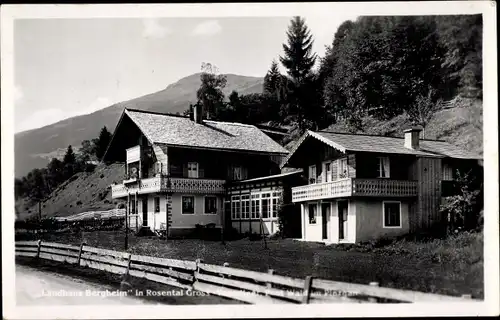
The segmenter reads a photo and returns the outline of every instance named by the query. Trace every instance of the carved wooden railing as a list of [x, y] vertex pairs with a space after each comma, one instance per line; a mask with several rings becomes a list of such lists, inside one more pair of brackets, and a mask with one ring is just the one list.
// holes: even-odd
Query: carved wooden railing
[[181, 178], [171, 178], [163, 176], [161, 177], [156, 177], [138, 180], [134, 183], [130, 183], [125, 186], [124, 184], [113, 185], [111, 186], [112, 192], [112, 198], [117, 198], [127, 196], [127, 194], [143, 194], [159, 192], [180, 192], [216, 194], [220, 194], [225, 192], [225, 180], [211, 179]]
[[334, 181], [307, 185], [292, 188], [292, 202], [298, 202], [312, 200], [317, 200], [331, 198], [335, 198], [355, 196], [365, 196], [380, 197], [384, 196], [397, 197], [412, 197], [417, 195], [417, 185], [416, 181], [406, 180], [374, 179], [349, 178]]

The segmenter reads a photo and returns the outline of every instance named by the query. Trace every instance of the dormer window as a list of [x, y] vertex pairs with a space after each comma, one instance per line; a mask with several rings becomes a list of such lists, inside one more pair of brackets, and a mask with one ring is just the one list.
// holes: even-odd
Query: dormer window
[[380, 178], [389, 178], [390, 176], [390, 164], [389, 157], [377, 157], [377, 177]]
[[189, 162], [187, 168], [188, 166], [188, 178], [198, 178], [199, 176], [199, 167], [197, 162]]

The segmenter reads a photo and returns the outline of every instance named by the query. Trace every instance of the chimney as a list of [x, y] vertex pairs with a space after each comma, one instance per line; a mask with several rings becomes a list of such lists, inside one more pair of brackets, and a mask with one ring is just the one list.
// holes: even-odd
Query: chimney
[[193, 107], [193, 120], [197, 123], [202, 123], [203, 119], [203, 109], [202, 105], [196, 104]]
[[415, 150], [419, 150], [419, 140], [420, 132], [423, 131], [419, 128], [412, 128], [404, 130], [404, 147]]

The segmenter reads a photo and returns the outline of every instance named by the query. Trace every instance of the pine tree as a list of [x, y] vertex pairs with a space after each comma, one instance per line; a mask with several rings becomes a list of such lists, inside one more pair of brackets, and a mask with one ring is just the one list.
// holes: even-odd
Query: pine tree
[[280, 57], [280, 61], [287, 70], [288, 74], [294, 81], [299, 86], [303, 83], [310, 74], [312, 68], [316, 61], [316, 54], [312, 53], [313, 40], [309, 30], [303, 18], [296, 16], [291, 21], [287, 34], [288, 40], [288, 44], [283, 44], [284, 53], [285, 53], [284, 57]]
[[[284, 56], [279, 58], [282, 64], [287, 70], [292, 82], [292, 92], [288, 96], [288, 108], [289, 114], [295, 114], [297, 119], [298, 126], [301, 131], [304, 129], [304, 119], [305, 109], [308, 104], [308, 98], [311, 94], [307, 88], [306, 84], [311, 76], [312, 69], [316, 61], [316, 54], [312, 53], [313, 40], [309, 30], [303, 18], [297, 16], [293, 18], [287, 32], [287, 44], [283, 44]], [[314, 112], [309, 112], [309, 114], [314, 114]]]
[[101, 160], [104, 155], [109, 144], [111, 139], [111, 134], [107, 129], [105, 125], [101, 130], [98, 138], [96, 142], [97, 142], [95, 147], [96, 151], [96, 156], [98, 160]]
[[69, 145], [67, 149], [65, 156], [64, 154], [63, 162], [65, 165], [68, 164], [74, 164], [76, 160], [76, 157], [74, 153], [71, 145]]
[[276, 60], [273, 60], [270, 69], [264, 78], [264, 93], [272, 96], [276, 96], [279, 92], [281, 81], [282, 76], [279, 70]]

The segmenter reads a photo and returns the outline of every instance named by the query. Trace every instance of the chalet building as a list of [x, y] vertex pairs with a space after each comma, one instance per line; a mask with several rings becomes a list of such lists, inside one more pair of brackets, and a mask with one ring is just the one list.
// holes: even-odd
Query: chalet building
[[444, 141], [419, 139], [420, 129], [410, 129], [405, 131], [405, 138], [334, 133], [323, 131], [316, 132], [308, 131], [300, 139], [281, 165], [302, 169], [307, 178], [306, 184], [292, 187], [292, 202], [300, 205], [301, 239], [309, 241], [316, 241], [334, 243], [350, 243], [423, 231], [443, 226], [443, 220], [439, 213], [439, 208], [445, 187], [455, 178], [456, 169], [464, 170], [477, 169], [479, 156], [465, 151]]
[[[172, 115], [129, 109], [125, 109], [118, 123], [103, 160], [107, 162], [124, 162], [124, 180], [111, 186], [112, 198], [126, 198], [131, 228], [147, 228], [153, 231], [162, 230], [169, 236], [180, 236], [189, 234], [199, 225], [218, 228], [231, 223], [230, 217], [224, 217], [224, 206], [230, 209], [237, 210], [239, 219], [260, 220], [260, 215], [268, 226], [266, 230], [276, 230], [275, 200], [277, 196], [276, 191], [267, 193], [265, 189], [253, 192], [236, 208], [236, 199], [227, 191], [230, 185], [235, 186], [238, 181], [251, 181], [256, 178], [281, 174], [279, 165], [289, 152], [255, 126], [237, 123], [202, 120], [202, 110], [195, 108], [191, 117]], [[251, 198], [260, 202], [251, 202], [254, 207], [249, 207]], [[249, 208], [253, 208], [251, 215]]]

